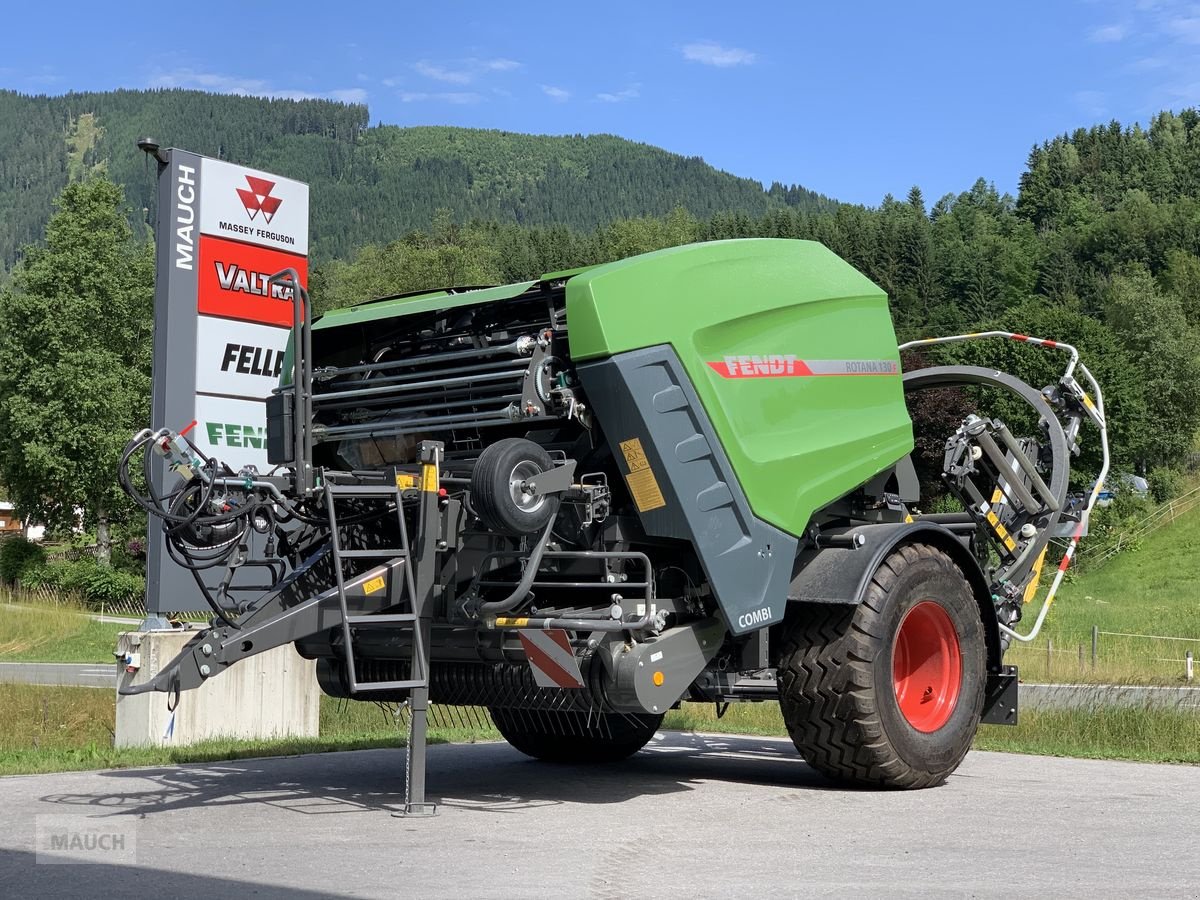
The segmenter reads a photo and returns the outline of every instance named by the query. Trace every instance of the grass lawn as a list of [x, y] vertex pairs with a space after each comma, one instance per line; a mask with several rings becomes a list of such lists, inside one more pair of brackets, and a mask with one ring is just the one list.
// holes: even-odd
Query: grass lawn
[[[0, 685], [0, 775], [176, 764], [319, 752], [403, 746], [405, 735], [403, 723], [387, 710], [371, 703], [341, 701], [321, 696], [319, 738], [285, 739], [267, 741], [215, 740], [184, 747], [142, 748], [113, 748], [112, 741], [115, 725], [115, 701], [113, 691], [79, 687], [49, 687], [15, 684]], [[433, 722], [429, 739], [435, 743], [500, 739], [490, 724], [480, 728], [475, 716], [442, 707]]]
[[[981, 726], [974, 745], [976, 749], [1056, 756], [1200, 764], [1200, 714], [1174, 711], [1129, 709], [1106, 709], [1094, 711], [1022, 711], [1019, 726]], [[724, 717], [718, 719], [712, 706], [688, 704], [668, 714], [664, 726], [675, 730], [784, 736], [786, 732], [777, 703], [732, 704]]]
[[[0, 775], [177, 764], [319, 752], [403, 746], [405, 733], [403, 725], [389, 709], [368, 703], [321, 698], [320, 738], [265, 741], [212, 741], [187, 747], [116, 749], [111, 746], [116, 711], [111, 691], [73, 687], [48, 687], [0, 684]], [[984, 726], [976, 742], [976, 748], [1035, 754], [1200, 764], [1200, 716], [1162, 711], [1112, 710], [1093, 713], [1072, 712], [1023, 712], [1018, 728]], [[719, 720], [712, 706], [689, 704], [669, 713], [663, 726], [672, 730], [782, 736], [786, 734], [776, 703], [736, 704]], [[431, 742], [469, 742], [500, 739], [498, 734], [478, 711], [435, 706], [431, 715]]]
[[112, 663], [118, 632], [130, 630], [133, 626], [98, 622], [87, 617], [83, 608], [70, 605], [46, 605], [31, 606], [0, 605], [0, 661], [103, 662]]

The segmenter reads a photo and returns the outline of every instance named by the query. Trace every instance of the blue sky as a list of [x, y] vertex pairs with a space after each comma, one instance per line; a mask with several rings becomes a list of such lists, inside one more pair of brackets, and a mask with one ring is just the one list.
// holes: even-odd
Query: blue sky
[[966, 189], [981, 176], [1014, 193], [1031, 145], [1062, 132], [1115, 118], [1127, 123], [1200, 102], [1200, 5], [1166, 0], [1047, 0], [1041, 3], [891, 2], [831, 3], [692, 2], [686, 3], [459, 2], [247, 3], [162, 4], [26, 3], [9, 5], [0, 37], [0, 87], [31, 93], [167, 86], [278, 96], [319, 96], [368, 102], [372, 123], [458, 125], [550, 134], [607, 132], [695, 156], [738, 175], [804, 185], [840, 199], [871, 204], [918, 183], [929, 200]]

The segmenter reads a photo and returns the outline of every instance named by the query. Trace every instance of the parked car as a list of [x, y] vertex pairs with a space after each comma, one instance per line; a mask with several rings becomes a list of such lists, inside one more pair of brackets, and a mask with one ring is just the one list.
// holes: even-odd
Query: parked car
[[1123, 492], [1130, 493], [1140, 498], [1145, 499], [1149, 497], [1149, 484], [1146, 478], [1133, 474], [1125, 474], [1117, 476], [1104, 485], [1097, 499], [1097, 506], [1104, 507], [1109, 506], [1117, 494]]

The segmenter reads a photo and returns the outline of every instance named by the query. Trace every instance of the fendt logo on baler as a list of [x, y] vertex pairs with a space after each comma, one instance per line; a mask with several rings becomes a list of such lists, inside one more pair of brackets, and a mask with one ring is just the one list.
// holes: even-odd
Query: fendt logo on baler
[[706, 364], [725, 379], [793, 377], [888, 375], [897, 375], [899, 371], [898, 363], [893, 360], [803, 360], [794, 355], [767, 354], [726, 356], [720, 361], [710, 361]]

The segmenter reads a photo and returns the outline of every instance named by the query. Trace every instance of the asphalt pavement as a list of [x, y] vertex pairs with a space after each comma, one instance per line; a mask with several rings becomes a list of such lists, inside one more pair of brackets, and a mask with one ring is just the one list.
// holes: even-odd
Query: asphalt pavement
[[116, 668], [114, 663], [46, 663], [24, 662], [0, 662], [0, 683], [19, 683], [43, 685], [63, 685], [105, 688], [116, 688]]
[[[146, 769], [0, 778], [0, 884], [18, 885], [23, 896], [316, 897], [689, 897], [863, 896], [870, 897], [1194, 897], [1200, 895], [1200, 768], [973, 752], [944, 787], [914, 793], [850, 790], [831, 785], [798, 758], [787, 740], [664, 733], [630, 761], [610, 767], [555, 767], [530, 761], [502, 743], [430, 747], [430, 795], [442, 804], [433, 819], [401, 819], [389, 813], [402, 802], [404, 756], [401, 750], [377, 750]], [[94, 861], [83, 866], [52, 864], [72, 856]], [[88, 851], [86, 834], [100, 835]]]

